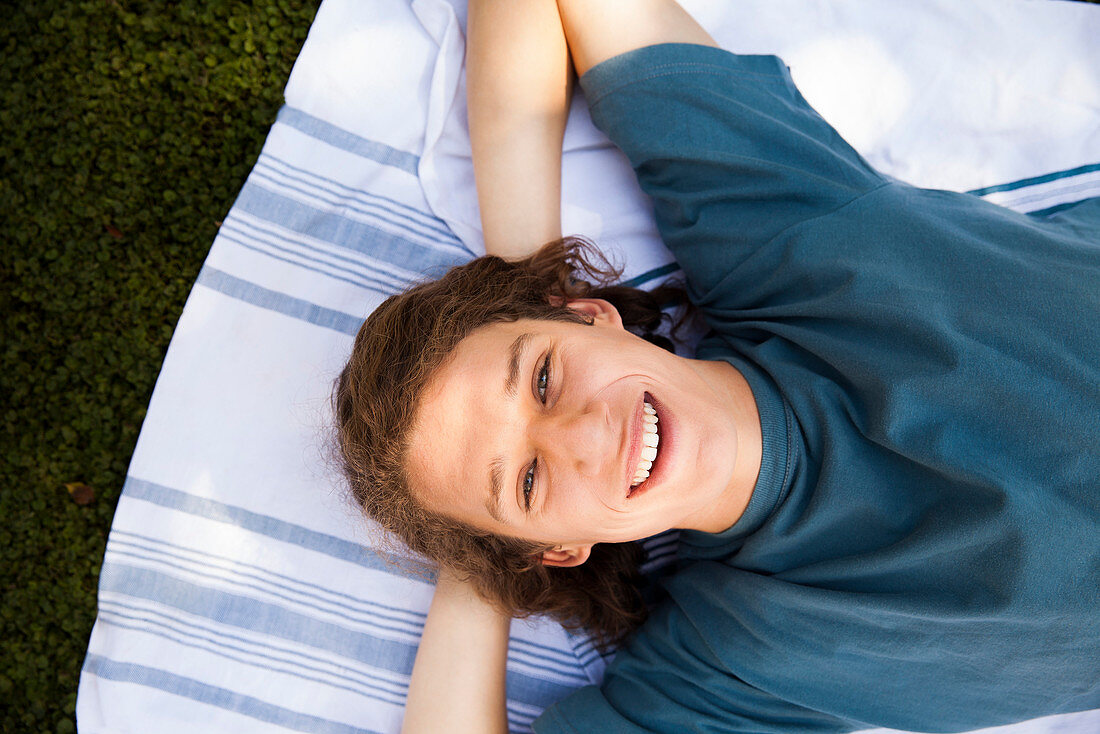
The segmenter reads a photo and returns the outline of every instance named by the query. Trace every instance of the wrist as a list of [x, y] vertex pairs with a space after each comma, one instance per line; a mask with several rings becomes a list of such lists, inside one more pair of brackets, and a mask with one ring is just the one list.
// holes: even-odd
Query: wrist
[[500, 610], [498, 606], [482, 597], [471, 581], [460, 579], [446, 569], [439, 569], [433, 601], [433, 606], [439, 605], [448, 607], [448, 613], [461, 613], [483, 618], [507, 625], [511, 616]]

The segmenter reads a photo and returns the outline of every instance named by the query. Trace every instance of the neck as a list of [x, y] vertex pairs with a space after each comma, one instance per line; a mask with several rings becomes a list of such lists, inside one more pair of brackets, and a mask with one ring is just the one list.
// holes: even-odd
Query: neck
[[719, 394], [727, 399], [726, 414], [732, 422], [736, 444], [734, 467], [728, 484], [716, 503], [710, 506], [707, 512], [693, 523], [691, 529], [709, 533], [719, 533], [729, 528], [740, 519], [748, 505], [759, 474], [762, 460], [762, 440], [760, 420], [755, 398], [748, 383], [740, 372], [727, 362], [701, 360], [697, 366], [713, 381]]

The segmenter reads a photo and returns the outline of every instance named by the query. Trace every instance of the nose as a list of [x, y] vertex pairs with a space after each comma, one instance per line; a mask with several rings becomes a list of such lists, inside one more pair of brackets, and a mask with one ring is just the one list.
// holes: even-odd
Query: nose
[[600, 476], [608, 465], [618, 461], [618, 434], [611, 419], [610, 406], [604, 402], [592, 402], [578, 410], [542, 416], [531, 424], [531, 438], [537, 451], [555, 466], [568, 467], [586, 476]]

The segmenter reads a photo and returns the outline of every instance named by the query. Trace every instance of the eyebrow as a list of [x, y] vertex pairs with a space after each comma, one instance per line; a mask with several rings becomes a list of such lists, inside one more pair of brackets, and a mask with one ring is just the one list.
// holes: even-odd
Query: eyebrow
[[[505, 393], [509, 398], [514, 398], [516, 394], [521, 364], [524, 360], [532, 338], [532, 333], [522, 333], [511, 343], [509, 350], [509, 357], [508, 370], [504, 385]], [[505, 467], [503, 456], [498, 456], [490, 463], [490, 478], [491, 492], [486, 501], [486, 507], [491, 517], [501, 523], [505, 522], [501, 497], [503, 492]]]

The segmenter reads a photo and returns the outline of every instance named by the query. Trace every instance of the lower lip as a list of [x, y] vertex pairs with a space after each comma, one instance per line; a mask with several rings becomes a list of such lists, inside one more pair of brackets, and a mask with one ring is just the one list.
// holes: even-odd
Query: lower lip
[[633, 499], [643, 494], [653, 487], [660, 484], [668, 472], [673, 445], [672, 437], [674, 437], [673, 422], [668, 411], [657, 401], [650, 394], [646, 393], [645, 398], [654, 408], [657, 412], [660, 435], [659, 450], [656, 460], [652, 466], [650, 476], [641, 484], [631, 489], [627, 495], [627, 499]]

